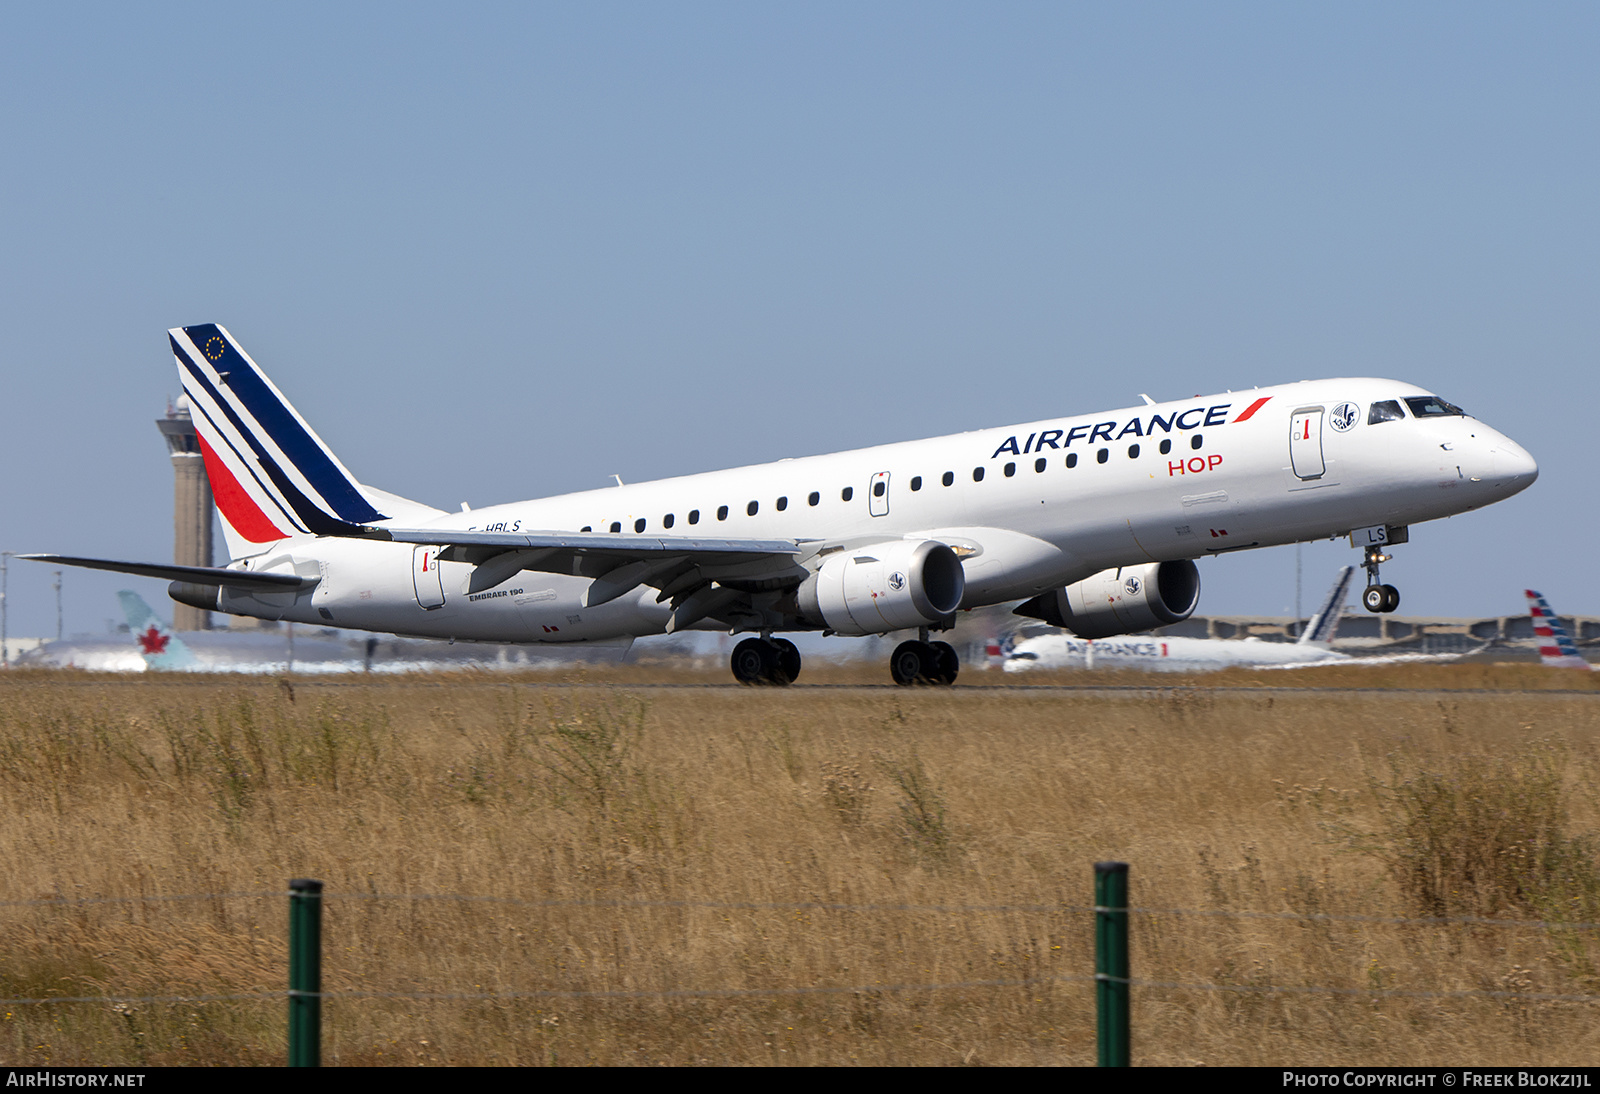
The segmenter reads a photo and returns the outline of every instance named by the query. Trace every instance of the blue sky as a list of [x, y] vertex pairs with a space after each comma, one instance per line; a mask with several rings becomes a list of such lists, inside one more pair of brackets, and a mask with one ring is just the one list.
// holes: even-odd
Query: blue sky
[[[1598, 525], [1588, 477], [1600, 338], [1600, 8], [1590, 5], [1424, 4], [814, 5], [257, 5], [13, 5], [0, 16], [0, 374], [6, 382], [0, 548], [161, 560], [171, 556], [171, 472], [152, 422], [177, 388], [164, 328], [213, 320], [229, 327], [361, 479], [450, 508], [800, 455], [1212, 391], [1330, 375], [1386, 375], [1430, 387], [1523, 442], [1542, 463], [1538, 484], [1493, 509], [1417, 528], [1384, 574], [1404, 591], [1403, 613], [1470, 615], [1520, 611], [1523, 586], [1542, 587], [1560, 611], [1600, 613], [1587, 560]], [[1293, 604], [1293, 548], [1204, 562], [1203, 612], [1277, 614]], [[160, 601], [162, 584], [70, 571], [66, 577], [67, 632], [103, 630], [119, 586]], [[10, 569], [12, 635], [54, 632], [49, 570], [19, 562]], [[1307, 601], [1355, 551], [1324, 543], [1305, 548]]]

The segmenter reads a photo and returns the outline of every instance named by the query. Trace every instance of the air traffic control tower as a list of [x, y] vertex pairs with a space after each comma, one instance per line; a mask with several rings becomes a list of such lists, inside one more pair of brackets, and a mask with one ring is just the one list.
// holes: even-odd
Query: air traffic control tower
[[[186, 398], [180, 396], [176, 407], [170, 404], [164, 418], [157, 419], [156, 424], [167, 443], [175, 475], [174, 516], [174, 564], [190, 566], [212, 566], [213, 499], [197, 435]], [[210, 629], [210, 613], [190, 605], [174, 604], [173, 627], [178, 631]]]

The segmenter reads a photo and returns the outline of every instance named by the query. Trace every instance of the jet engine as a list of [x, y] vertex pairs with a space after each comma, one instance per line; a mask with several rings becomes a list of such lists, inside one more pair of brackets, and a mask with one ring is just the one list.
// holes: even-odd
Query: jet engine
[[1142, 631], [1188, 619], [1198, 605], [1200, 586], [1199, 570], [1193, 561], [1182, 560], [1105, 570], [1075, 584], [1039, 595], [1014, 609], [1016, 614], [1032, 617], [1069, 630], [1081, 638], [1095, 639]]
[[965, 579], [960, 560], [950, 546], [934, 540], [896, 540], [835, 552], [796, 591], [796, 602], [803, 619], [842, 634], [865, 635], [936, 624], [957, 611], [965, 591]]

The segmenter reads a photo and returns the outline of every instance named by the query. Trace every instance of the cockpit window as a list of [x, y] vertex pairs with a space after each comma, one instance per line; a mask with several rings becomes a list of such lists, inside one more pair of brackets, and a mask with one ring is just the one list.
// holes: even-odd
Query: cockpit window
[[1413, 416], [1420, 418], [1439, 416], [1464, 416], [1465, 412], [1459, 408], [1435, 396], [1408, 397], [1405, 401]]
[[1369, 411], [1368, 424], [1373, 425], [1387, 421], [1400, 420], [1405, 416], [1398, 400], [1387, 400], [1373, 403]]

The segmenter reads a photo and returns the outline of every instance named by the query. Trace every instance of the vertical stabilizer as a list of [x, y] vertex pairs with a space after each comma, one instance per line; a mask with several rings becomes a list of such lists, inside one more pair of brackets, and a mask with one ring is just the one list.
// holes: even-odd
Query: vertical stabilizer
[[169, 330], [169, 338], [191, 411], [211, 487], [233, 559], [257, 554], [268, 544], [287, 538], [320, 535], [354, 535], [371, 523], [387, 519], [338, 459], [225, 329], [212, 323]]
[[143, 599], [135, 592], [123, 590], [118, 595], [131, 632], [150, 670], [185, 670], [197, 663], [193, 653], [165, 621], [159, 618]]
[[1329, 645], [1334, 639], [1341, 618], [1345, 600], [1355, 567], [1347, 566], [1341, 569], [1337, 578], [1317, 612], [1308, 622], [1305, 632], [1299, 637], [1297, 645]]
[[1578, 651], [1575, 643], [1559, 622], [1543, 595], [1531, 589], [1524, 592], [1529, 601], [1534, 631], [1539, 643], [1540, 660], [1545, 666], [1575, 668], [1587, 670], [1593, 667]]

